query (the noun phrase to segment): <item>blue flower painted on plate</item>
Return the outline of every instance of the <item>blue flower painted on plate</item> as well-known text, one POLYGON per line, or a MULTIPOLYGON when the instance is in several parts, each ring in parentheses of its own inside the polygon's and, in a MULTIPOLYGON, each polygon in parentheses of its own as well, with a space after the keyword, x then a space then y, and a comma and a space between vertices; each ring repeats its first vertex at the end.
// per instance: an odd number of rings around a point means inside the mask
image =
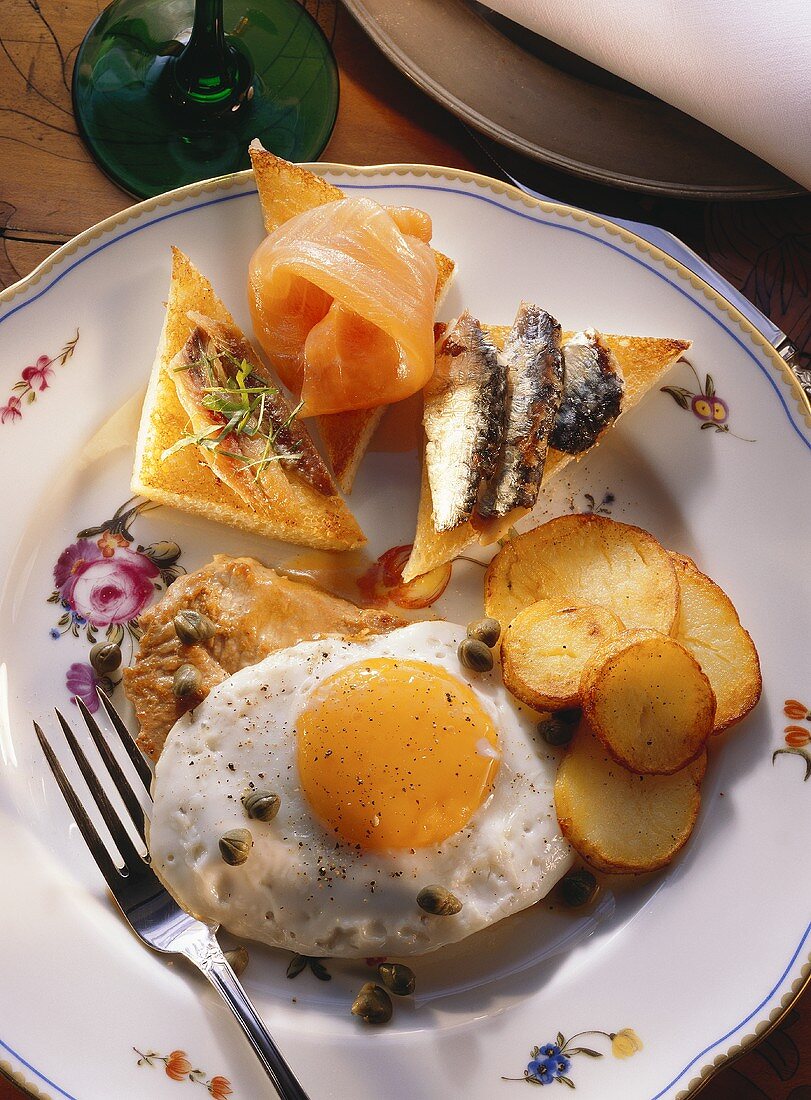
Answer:
POLYGON ((556 1037, 556 1042, 533 1047, 523 1077, 517 1078, 501 1078, 510 1081, 519 1081, 538 1086, 545 1086, 555 1082, 573 1089, 577 1087, 569 1075, 573 1056, 584 1055, 595 1059, 604 1057, 601 1052, 585 1047, 572 1045, 576 1039, 591 1035, 605 1037, 610 1041, 612 1056, 622 1059, 628 1058, 642 1049, 643 1044, 635 1032, 628 1027, 617 1032, 589 1031, 579 1032, 567 1040, 560 1031, 556 1037))
POLYGON ((567 1074, 570 1068, 571 1064, 570 1060, 563 1055, 560 1054, 553 1057, 548 1058, 546 1063, 550 1068, 555 1076, 559 1077, 567 1074))
POLYGON ((534 1059, 528 1063, 527 1072, 527 1076, 532 1078, 539 1084, 544 1085, 552 1083, 556 1076, 551 1058, 540 1061, 539 1059, 534 1059))

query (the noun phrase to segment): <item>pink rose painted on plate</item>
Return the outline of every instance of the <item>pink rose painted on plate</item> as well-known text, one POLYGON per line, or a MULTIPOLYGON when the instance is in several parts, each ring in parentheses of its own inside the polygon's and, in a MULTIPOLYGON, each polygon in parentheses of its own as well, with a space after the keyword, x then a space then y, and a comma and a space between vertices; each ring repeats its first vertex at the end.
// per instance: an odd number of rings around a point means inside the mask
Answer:
MULTIPOLYGON (((176 542, 162 541, 145 546, 135 543, 130 528, 137 517, 156 506, 147 502, 135 503, 130 499, 116 511, 110 520, 78 532, 75 541, 65 548, 57 559, 53 573, 55 587, 47 601, 61 607, 63 613, 49 634, 56 640, 68 634, 77 639, 83 635, 91 646, 102 640, 120 647, 125 640, 129 641, 130 657, 141 632, 139 618, 156 594, 161 592, 184 570, 178 563, 181 551, 176 542)), ((120 681, 101 673, 88 662, 76 661, 68 667, 65 684, 71 697, 82 699, 91 711, 98 709, 97 686, 111 692, 120 681)))
POLYGON ((126 623, 137 618, 149 602, 155 590, 155 583, 160 577, 160 571, 152 559, 142 552, 131 551, 128 547, 117 546, 111 554, 105 556, 99 542, 83 539, 68 547, 60 556, 54 570, 54 580, 62 600, 87 622, 97 628, 126 623))

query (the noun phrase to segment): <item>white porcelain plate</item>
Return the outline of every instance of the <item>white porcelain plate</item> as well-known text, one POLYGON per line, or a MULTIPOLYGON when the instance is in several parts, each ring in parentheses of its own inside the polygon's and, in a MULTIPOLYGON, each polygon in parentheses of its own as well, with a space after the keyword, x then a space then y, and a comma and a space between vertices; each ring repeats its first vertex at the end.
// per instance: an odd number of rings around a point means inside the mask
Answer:
MULTIPOLYGON (((683 855, 662 875, 607 884, 595 909, 581 914, 542 903, 448 953, 416 961, 418 995, 397 1003, 394 1021, 384 1030, 365 1027, 347 1011, 354 989, 372 973, 362 964, 327 965, 333 980, 320 982, 310 969, 288 980, 282 953, 253 949, 244 982, 313 1099, 462 1097, 483 1100, 520 1094, 533 1048, 563 1048, 559 1069, 585 1098, 657 1098, 683 1095, 775 1018, 800 988, 808 967, 811 879, 806 872, 811 836, 809 629, 811 417, 776 355, 748 325, 704 285, 649 246, 592 216, 530 200, 484 177, 416 166, 357 169, 321 165, 318 169, 349 191, 426 209, 433 216, 436 246, 457 259, 460 270, 442 312, 448 318, 464 305, 489 323, 509 323, 522 296, 540 302, 570 328, 690 338, 694 349, 667 377, 671 392, 654 391, 547 499, 538 516, 594 509, 650 529, 666 546, 690 555, 729 592, 761 653, 765 691, 756 712, 713 746, 698 828, 683 855)), ((0 647, 0 954, 0 1067, 38 1096, 95 1099, 212 1097, 254 1100, 270 1091, 229 1014, 195 973, 144 950, 121 920, 42 760, 30 724, 35 717, 57 738, 54 704, 79 720, 70 695, 88 691, 93 618, 116 622, 128 656, 139 611, 177 568, 197 568, 217 550, 282 562, 296 552, 165 509, 125 511, 138 409, 159 334, 172 243, 187 252, 246 326, 245 271, 263 231, 252 176, 247 173, 140 204, 83 235, 0 299, 0 453, 2 480, 0 647)), ((375 555, 412 538, 417 498, 417 454, 369 453, 351 499, 375 555)), ((432 611, 465 621, 481 611, 481 568, 461 562, 448 592, 432 611)))

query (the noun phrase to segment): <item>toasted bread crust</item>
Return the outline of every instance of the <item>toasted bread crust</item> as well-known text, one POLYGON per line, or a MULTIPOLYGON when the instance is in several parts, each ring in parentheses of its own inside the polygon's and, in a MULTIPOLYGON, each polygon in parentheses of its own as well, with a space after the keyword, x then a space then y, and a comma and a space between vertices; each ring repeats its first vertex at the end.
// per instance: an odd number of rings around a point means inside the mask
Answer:
POLYGON ((181 251, 173 249, 172 275, 164 325, 143 408, 131 485, 133 492, 157 502, 269 537, 322 549, 341 550, 357 547, 367 541, 353 516, 339 496, 324 496, 297 477, 286 475, 279 466, 270 466, 263 477, 273 508, 272 520, 252 512, 235 492, 217 478, 195 447, 186 447, 163 460, 163 453, 181 438, 189 421, 178 399, 175 384, 165 368, 189 336, 190 323, 186 314, 191 310, 232 325, 232 317, 211 286, 181 251))
MULTIPOLYGON (((477 541, 482 545, 489 545, 503 537, 512 525, 529 513, 518 508, 498 523, 475 527, 469 521, 448 532, 436 533, 432 520, 433 506, 427 477, 423 476, 416 531, 412 553, 403 571, 403 578, 405 582, 451 560, 477 541)), ((622 411, 618 420, 634 407, 661 378, 671 365, 689 349, 690 343, 682 340, 602 334, 605 341, 617 357, 625 379, 625 394, 622 411)), ((549 448, 542 483, 546 484, 574 459, 579 460, 591 451, 575 456, 549 448)), ((490 326, 489 331, 497 346, 502 347, 509 331, 508 326, 490 326)), ((567 339, 573 334, 565 332, 563 339, 567 339)))
MULTIPOLYGON (((346 197, 342 190, 298 165, 282 160, 263 148, 258 141, 253 141, 249 150, 261 203, 265 228, 269 234, 292 217, 320 205, 346 197)), ((360 463, 386 408, 380 407, 316 417, 322 441, 337 482, 343 492, 350 493, 360 463)), ((455 271, 454 261, 433 249, 437 267, 436 304, 440 302, 455 271)))

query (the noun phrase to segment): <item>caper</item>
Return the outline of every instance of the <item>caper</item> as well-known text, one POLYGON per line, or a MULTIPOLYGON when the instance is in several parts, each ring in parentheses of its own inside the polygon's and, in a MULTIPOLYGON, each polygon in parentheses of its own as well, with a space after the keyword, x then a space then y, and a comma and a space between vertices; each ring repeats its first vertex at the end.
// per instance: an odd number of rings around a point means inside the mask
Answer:
POLYGON ((594 897, 598 888, 597 881, 593 873, 583 867, 565 874, 559 885, 559 891, 561 899, 566 905, 574 908, 588 904, 594 897))
POLYGON ((538 726, 539 733, 548 744, 556 747, 568 745, 574 735, 580 712, 574 709, 560 711, 541 721, 538 726))
POLYGON ((216 625, 206 616, 194 610, 186 609, 179 612, 174 616, 173 623, 178 638, 185 645, 199 644, 208 640, 216 633, 216 625))
POLYGON ((249 954, 245 947, 240 945, 238 948, 224 951, 224 955, 235 975, 238 977, 245 971, 249 961, 249 954))
POLYGON ((119 644, 108 642, 98 642, 90 649, 89 660, 94 670, 101 676, 105 676, 115 672, 120 666, 123 659, 119 644))
POLYGON ((367 982, 360 990, 351 1008, 352 1014, 358 1016, 368 1024, 378 1025, 386 1023, 391 1019, 393 1011, 392 1001, 385 989, 375 983, 367 982))
POLYGON ((181 699, 200 694, 202 687, 202 678, 199 670, 194 665, 186 663, 179 666, 174 675, 172 689, 176 698, 181 699))
POLYGON ((247 791, 242 797, 242 802, 248 817, 265 822, 271 822, 278 813, 280 806, 280 799, 278 795, 267 790, 260 789, 247 791))
POLYGON ((493 667, 494 661, 492 652, 484 642, 467 636, 460 644, 458 648, 458 657, 462 665, 467 669, 478 672, 490 671, 493 667))
POLYGON ((454 915, 462 909, 462 902, 453 894, 442 886, 434 884, 423 888, 417 895, 417 903, 424 911, 433 915, 454 915))
POLYGON ((467 628, 467 637, 480 641, 490 648, 496 645, 499 639, 501 632, 501 624, 497 619, 490 617, 485 617, 469 624, 467 628))
POLYGON ((400 996, 407 996, 415 992, 416 978, 414 973, 408 966, 398 963, 380 963, 377 968, 378 974, 385 986, 394 994, 400 996))
POLYGON ((253 843, 252 833, 248 830, 241 828, 228 831, 219 839, 219 850, 224 861, 232 866, 241 865, 246 861, 253 843))

